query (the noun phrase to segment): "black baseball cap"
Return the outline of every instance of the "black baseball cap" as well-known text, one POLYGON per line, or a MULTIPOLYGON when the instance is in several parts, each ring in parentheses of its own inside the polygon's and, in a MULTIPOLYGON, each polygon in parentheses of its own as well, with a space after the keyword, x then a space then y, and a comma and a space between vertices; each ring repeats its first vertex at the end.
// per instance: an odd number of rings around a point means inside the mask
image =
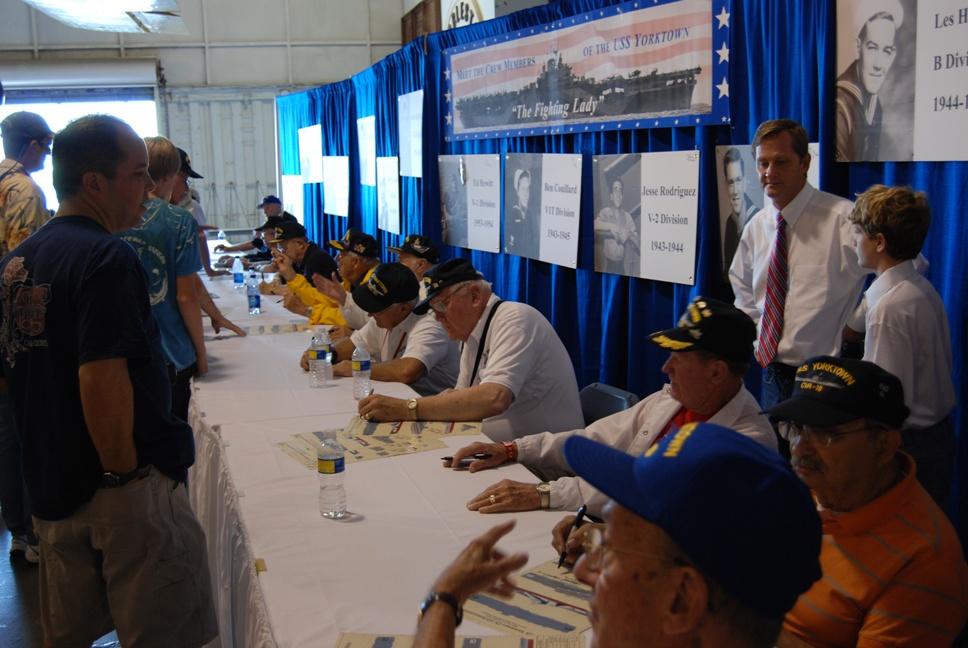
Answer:
POLYGON ((285 222, 283 218, 279 216, 269 216, 266 220, 262 225, 253 229, 256 231, 263 231, 267 229, 278 227, 280 225, 285 222))
POLYGON ((428 237, 420 235, 411 235, 406 237, 403 244, 397 247, 388 247, 388 250, 398 254, 403 253, 410 254, 434 264, 438 263, 440 256, 437 247, 433 241, 428 237))
POLYGON ((766 411, 773 417, 815 427, 831 427, 862 418, 873 420, 899 430, 911 411, 904 404, 903 386, 899 378, 875 364, 866 361, 828 356, 818 356, 808 360, 797 369, 794 389, 790 399, 781 402, 766 411))
POLYGON ((275 226, 273 239, 268 243, 275 243, 287 240, 306 237, 306 230, 299 222, 283 221, 275 226))
POLYGON ((702 350, 712 353, 728 361, 745 362, 751 358, 757 334, 756 327, 749 316, 732 305, 715 299, 700 297, 696 297, 689 305, 675 328, 668 329, 649 334, 649 340, 665 350, 683 352, 702 350))
POLYGON ((482 276, 467 259, 455 258, 440 264, 427 271, 422 280, 426 290, 426 297, 414 308, 414 312, 419 315, 425 314, 430 307, 430 301, 442 291, 448 287, 463 282, 481 279, 482 276))
POLYGON ((331 279, 333 273, 338 273, 337 265, 334 259, 326 252, 314 244, 310 244, 310 248, 307 252, 303 261, 303 271, 306 278, 311 284, 313 274, 318 274, 327 279, 331 279))
POLYGON ((262 200, 256 207, 260 209, 269 204, 273 204, 282 205, 281 199, 274 195, 266 195, 262 200))
POLYGON ((0 137, 7 138, 20 138, 28 140, 48 138, 53 138, 54 134, 43 117, 35 113, 26 111, 20 111, 9 114, 0 124, 0 137))
POLYGON ((377 313, 394 304, 410 302, 419 295, 419 284, 416 277, 410 269, 399 263, 387 263, 377 266, 365 282, 353 288, 352 293, 354 302, 368 313, 377 313))
POLYGON ((350 228, 345 233, 341 240, 330 240, 328 245, 342 252, 352 252, 364 257, 376 257, 379 253, 379 246, 375 238, 354 228, 350 228))
POLYGON ((181 162, 180 170, 185 173, 188 177, 196 179, 203 179, 203 176, 197 173, 191 166, 191 158, 185 150, 181 148, 177 148, 181 162))

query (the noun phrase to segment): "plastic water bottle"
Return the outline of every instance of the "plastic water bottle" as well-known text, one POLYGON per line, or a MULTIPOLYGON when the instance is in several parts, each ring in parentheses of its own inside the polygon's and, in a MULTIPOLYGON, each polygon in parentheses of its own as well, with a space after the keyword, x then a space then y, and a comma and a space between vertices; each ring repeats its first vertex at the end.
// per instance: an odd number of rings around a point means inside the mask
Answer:
POLYGON ((331 352, 329 347, 328 340, 324 340, 314 335, 311 342, 308 360, 309 368, 309 380, 310 387, 315 388, 323 387, 332 377, 331 352))
POLYGON ((326 328, 321 328, 316 335, 319 340, 323 357, 319 358, 321 360, 320 367, 324 374, 325 382, 329 382, 333 380, 333 355, 334 351, 332 343, 326 328))
POLYGON ((360 400, 370 394, 371 390, 370 375, 370 357, 366 349, 362 347, 356 347, 352 355, 353 393, 354 399, 360 400))
POLYGON ((226 235, 224 231, 220 229, 218 233, 217 239, 222 241, 226 240, 226 235))
POLYGON ((232 266, 232 270, 234 286, 235 290, 241 290, 244 283, 244 268, 240 257, 236 257, 233 262, 232 266))
POLYGON ((261 312, 261 299, 258 284, 258 280, 254 271, 250 273, 250 274, 246 283, 246 290, 249 312, 250 315, 259 315, 261 312))
POLYGON ((323 442, 317 453, 317 468, 319 479, 319 508, 321 516, 332 519, 339 519, 344 517, 346 513, 346 495, 344 486, 345 466, 345 453, 344 449, 337 439, 335 430, 330 430, 323 433, 323 442))

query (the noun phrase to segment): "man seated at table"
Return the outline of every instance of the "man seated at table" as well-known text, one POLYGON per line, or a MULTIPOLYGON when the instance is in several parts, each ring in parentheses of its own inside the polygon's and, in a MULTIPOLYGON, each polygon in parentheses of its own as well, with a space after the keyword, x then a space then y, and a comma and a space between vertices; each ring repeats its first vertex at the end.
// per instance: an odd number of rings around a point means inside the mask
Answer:
POLYGON ((529 435, 507 443, 473 443, 455 452, 451 465, 457 468, 461 459, 483 452, 491 457, 470 463, 472 472, 515 460, 553 480, 539 484, 502 480, 468 501, 467 508, 485 513, 532 510, 542 508, 574 510, 584 503, 592 514, 599 516, 608 498, 571 473, 562 450, 568 437, 576 435, 584 436, 636 456, 643 454, 657 441, 689 422, 706 421, 730 427, 770 449, 776 449, 775 436, 767 418, 761 414, 759 404, 743 385, 743 377, 750 365, 757 330, 750 317, 733 306, 717 300, 698 297, 688 306, 677 327, 651 334, 650 341, 671 352, 662 369, 669 377, 669 384, 630 408, 594 422, 586 428, 557 434, 547 432, 529 435))
POLYGON ((283 222, 271 230, 269 244, 275 246, 273 253, 274 264, 280 277, 286 281, 288 292, 284 299, 284 306, 295 314, 309 317, 310 324, 329 324, 342 325, 346 323, 341 314, 339 306, 331 299, 319 293, 311 283, 314 274, 324 274, 328 276, 336 272, 336 263, 326 252, 307 239, 305 228, 297 222, 283 222))
POLYGON ((362 329, 366 324, 369 314, 354 302, 351 292, 353 288, 366 282, 375 268, 379 265, 379 245, 375 238, 354 228, 348 228, 340 240, 330 240, 329 245, 339 251, 336 258, 339 271, 338 277, 335 273, 330 275, 318 274, 314 279, 314 283, 319 292, 333 300, 337 303, 348 327, 353 330, 362 329))
POLYGON ((420 282, 421 292, 421 299, 425 299, 424 289, 422 278, 427 271, 441 261, 438 249, 433 240, 428 237, 420 235, 408 235, 400 247, 388 247, 388 250, 397 254, 399 262, 411 270, 420 282))
MULTIPOLYGON (((273 260, 270 246, 267 242, 266 237, 271 236, 275 228, 286 222, 296 222, 295 220, 289 221, 285 220, 280 216, 269 216, 261 226, 253 229, 253 240, 234 245, 227 246, 223 244, 217 245, 213 250, 218 253, 252 252, 241 257, 243 267, 247 269, 254 264, 268 264, 273 260)), ((217 264, 229 268, 234 262, 234 256, 227 254, 218 259, 217 264)))
MULTIPOLYGON (((637 458, 580 436, 568 438, 564 452, 573 471, 613 500, 606 508, 604 533, 594 527, 585 535, 585 552, 575 569, 575 577, 594 588, 590 603, 593 646, 767 648, 774 646, 784 615, 821 574, 818 562, 821 538, 820 524, 808 491, 776 453, 731 430, 711 423, 688 424, 637 458)), ((508 575, 527 564, 527 554, 506 554, 494 548, 497 541, 514 527, 513 521, 493 528, 472 542, 436 580, 422 607, 414 648, 450 647, 466 600, 479 591, 508 598, 514 590, 508 575)))
MULTIPOLYGON (((363 328, 335 344, 334 375, 340 377, 352 377, 351 358, 356 347, 366 348, 371 358, 371 380, 407 383, 421 396, 435 395, 454 386, 458 375, 460 351, 457 344, 449 339, 441 324, 429 315, 416 315, 412 310, 417 303, 418 283, 412 271, 398 262, 378 265, 366 283, 353 289, 354 302, 370 314, 370 318, 363 328)), ((308 370, 308 355, 304 352, 301 364, 304 370, 308 370)))
POLYGON ((451 339, 463 341, 458 381, 453 391, 424 398, 405 400, 374 394, 359 402, 359 414, 366 420, 391 421, 410 420, 455 421, 483 421, 482 431, 494 441, 507 440, 528 430, 546 429, 552 432, 574 429, 583 422, 574 370, 567 352, 551 325, 539 311, 525 304, 503 301, 492 293, 491 287, 466 259, 450 259, 427 272, 423 280, 427 288, 427 297, 413 311, 421 315, 431 309, 451 339))
POLYGON ((872 363, 819 355, 798 368, 793 396, 769 409, 771 415, 781 421, 791 445, 793 469, 814 494, 823 524, 824 540, 820 558, 824 577, 802 596, 785 621, 779 646, 949 646, 959 634, 968 613, 968 571, 957 535, 946 516, 917 481, 915 461, 901 450, 900 429, 908 415, 901 380, 872 363))

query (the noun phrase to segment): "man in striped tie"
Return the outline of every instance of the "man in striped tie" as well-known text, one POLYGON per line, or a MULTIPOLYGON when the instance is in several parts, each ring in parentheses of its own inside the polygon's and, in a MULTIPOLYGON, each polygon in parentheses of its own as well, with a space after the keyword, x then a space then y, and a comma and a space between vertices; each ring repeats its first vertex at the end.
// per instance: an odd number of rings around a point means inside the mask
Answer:
MULTIPOLYGON (((736 306, 748 314, 758 325, 757 361, 764 369, 762 404, 766 409, 792 394, 796 366, 815 355, 833 355, 839 351, 843 326, 858 301, 867 270, 861 268, 851 244, 850 201, 818 190, 806 182, 810 161, 807 132, 794 120, 780 119, 764 122, 757 130, 753 142, 758 175, 768 201, 745 228, 729 271, 736 306)), ((781 438, 781 452, 786 449, 781 438)))

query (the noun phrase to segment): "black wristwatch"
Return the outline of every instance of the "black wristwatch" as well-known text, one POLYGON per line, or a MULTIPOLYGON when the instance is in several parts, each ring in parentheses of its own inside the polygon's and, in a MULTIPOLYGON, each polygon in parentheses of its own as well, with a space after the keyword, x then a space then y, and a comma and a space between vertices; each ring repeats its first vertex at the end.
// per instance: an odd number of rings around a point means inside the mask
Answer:
POLYGON ((445 592, 431 592, 420 605, 420 617, 422 618, 431 605, 439 601, 443 602, 450 606, 453 610, 455 619, 455 627, 460 625, 462 621, 463 613, 462 607, 455 596, 445 592))
POLYGON ((125 473, 104 472, 102 475, 101 484, 101 488, 119 488, 136 479, 141 479, 147 476, 150 470, 149 466, 143 466, 129 472, 125 473))

